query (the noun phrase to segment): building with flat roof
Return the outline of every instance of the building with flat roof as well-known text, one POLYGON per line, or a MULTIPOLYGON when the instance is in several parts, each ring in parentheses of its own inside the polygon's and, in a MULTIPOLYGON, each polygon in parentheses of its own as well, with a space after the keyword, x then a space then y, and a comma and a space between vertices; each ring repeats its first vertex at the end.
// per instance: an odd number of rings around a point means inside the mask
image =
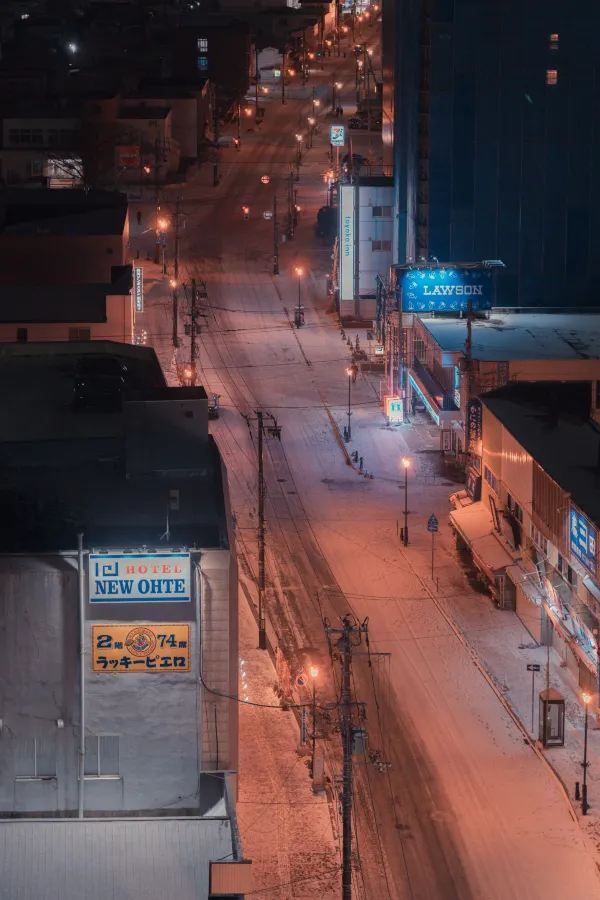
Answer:
POLYGON ((224 469, 216 446, 208 432, 207 398, 202 388, 167 388, 153 349, 110 342, 0 345, 0 495, 4 512, 0 525, 0 698, 4 752, 0 756, 0 817, 128 816, 201 816, 208 800, 206 778, 237 770, 237 625, 237 578, 224 469))
POLYGON ((470 329, 470 350, 468 350, 468 318, 445 318, 402 314, 407 336, 408 402, 412 410, 422 407, 442 431, 442 448, 445 452, 461 455, 467 452, 468 411, 472 402, 482 394, 512 381, 586 381, 593 384, 600 379, 600 315, 571 313, 562 311, 541 313, 492 308, 488 317, 473 319, 470 329))
POLYGON ((0 191, 0 284, 9 285, 111 283, 112 267, 126 265, 129 234, 127 195, 112 191, 63 190, 10 188, 0 191))
POLYGON ((134 343, 134 308, 132 294, 132 266, 115 266, 112 270, 111 284, 49 285, 0 285, 0 342, 112 340, 127 343, 134 343))
POLYGON ((536 641, 553 645, 583 688, 598 694, 598 659, 597 630, 600 624, 600 582, 598 566, 598 536, 600 525, 600 428, 590 415, 597 412, 597 389, 586 382, 553 382, 508 384, 483 396, 479 456, 482 498, 450 513, 460 547, 468 547, 499 605, 516 611, 536 641))

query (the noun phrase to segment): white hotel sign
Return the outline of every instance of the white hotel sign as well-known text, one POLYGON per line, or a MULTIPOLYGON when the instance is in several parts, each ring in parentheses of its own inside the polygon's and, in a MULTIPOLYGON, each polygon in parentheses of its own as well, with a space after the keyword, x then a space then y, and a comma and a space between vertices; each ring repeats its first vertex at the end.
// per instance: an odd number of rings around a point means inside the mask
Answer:
POLYGON ((91 603, 164 602, 185 602, 191 600, 190 579, 190 557, 188 553, 128 553, 111 552, 104 554, 89 554, 89 598, 91 603))

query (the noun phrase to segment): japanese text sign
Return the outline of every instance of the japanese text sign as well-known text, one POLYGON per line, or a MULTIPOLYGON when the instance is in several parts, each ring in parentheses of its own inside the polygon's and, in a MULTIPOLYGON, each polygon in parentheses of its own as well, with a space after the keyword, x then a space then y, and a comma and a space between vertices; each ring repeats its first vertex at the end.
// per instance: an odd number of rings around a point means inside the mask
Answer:
POLYGON ((89 554, 89 597, 91 603, 136 602, 185 602, 191 600, 190 583, 190 558, 188 553, 111 553, 104 554, 89 554))
POLYGON ((570 549, 572 553, 592 574, 596 574, 596 552, 597 530, 583 514, 573 507, 571 507, 570 514, 570 549))
POLYGON ((144 308, 143 276, 143 267, 133 267, 134 285, 135 308, 136 312, 142 312, 144 308))
POLYGON ((151 673, 156 674, 190 672, 190 624, 150 624, 92 624, 92 671, 100 673, 151 673))

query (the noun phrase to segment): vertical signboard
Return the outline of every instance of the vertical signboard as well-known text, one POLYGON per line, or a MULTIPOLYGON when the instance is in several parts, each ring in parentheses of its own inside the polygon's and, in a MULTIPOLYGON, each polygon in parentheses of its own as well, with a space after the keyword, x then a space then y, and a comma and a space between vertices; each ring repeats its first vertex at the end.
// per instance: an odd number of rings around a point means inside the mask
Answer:
POLYGON ((142 267, 134 267, 133 271, 134 279, 134 292, 135 308, 136 312, 142 312, 144 307, 143 296, 143 271, 142 267))
POLYGON ((345 126, 341 125, 330 125, 330 145, 337 147, 343 147, 345 143, 345 126))
POLYGON ((187 602, 191 601, 190 580, 190 557, 188 553, 130 553, 111 552, 99 554, 89 554, 89 603, 174 602, 187 602))
POLYGON ((340 270, 339 284, 340 300, 354 300, 355 262, 355 190, 354 185, 344 185, 340 185, 340 226, 339 230, 340 240, 339 262, 340 270))
POLYGON ((597 530, 588 519, 588 518, 572 506, 570 510, 570 548, 571 552, 592 574, 596 575, 596 552, 597 530))
POLYGON ((480 455, 482 451, 481 445, 482 439, 482 406, 479 399, 472 399, 468 402, 466 416, 466 451, 480 455))

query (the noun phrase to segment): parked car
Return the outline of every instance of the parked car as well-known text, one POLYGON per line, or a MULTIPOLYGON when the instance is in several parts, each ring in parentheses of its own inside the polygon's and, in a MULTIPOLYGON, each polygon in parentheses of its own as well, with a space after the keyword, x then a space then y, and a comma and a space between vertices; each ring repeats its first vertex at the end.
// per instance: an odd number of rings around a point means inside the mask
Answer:
POLYGON ((75 373, 72 404, 75 409, 80 409, 88 407, 104 409, 110 411, 120 408, 123 394, 127 384, 128 372, 127 365, 116 357, 104 356, 96 356, 92 354, 80 358, 77 363, 75 373))
POLYGON ((338 208, 334 206, 324 206, 319 209, 317 216, 316 232, 319 237, 324 238, 332 242, 335 238, 337 232, 338 222, 338 208))

